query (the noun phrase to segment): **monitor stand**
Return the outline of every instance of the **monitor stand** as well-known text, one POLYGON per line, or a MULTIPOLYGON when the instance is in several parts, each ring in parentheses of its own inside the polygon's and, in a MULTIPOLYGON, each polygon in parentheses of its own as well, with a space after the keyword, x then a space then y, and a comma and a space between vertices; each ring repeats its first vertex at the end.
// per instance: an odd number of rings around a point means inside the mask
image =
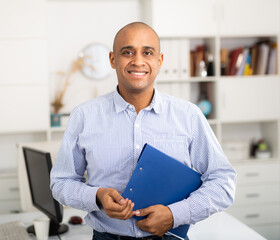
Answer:
MULTIPOLYGON (((69 228, 68 225, 64 224, 58 224, 52 221, 50 221, 49 237, 50 236, 54 236, 62 234, 68 231, 69 228)), ((32 225, 28 227, 27 230, 28 233, 34 233, 32 234, 36 235, 34 225, 32 225)))

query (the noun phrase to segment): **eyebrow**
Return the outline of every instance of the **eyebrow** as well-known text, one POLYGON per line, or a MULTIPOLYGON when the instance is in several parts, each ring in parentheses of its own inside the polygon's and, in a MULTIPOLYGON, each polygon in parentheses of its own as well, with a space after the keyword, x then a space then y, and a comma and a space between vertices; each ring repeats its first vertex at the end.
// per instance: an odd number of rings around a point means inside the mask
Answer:
MULTIPOLYGON (((134 47, 132 46, 125 46, 121 48, 120 51, 121 52, 126 49, 134 49, 134 47)), ((155 51, 155 48, 150 46, 145 46, 142 48, 146 49, 150 49, 154 51, 155 51)))

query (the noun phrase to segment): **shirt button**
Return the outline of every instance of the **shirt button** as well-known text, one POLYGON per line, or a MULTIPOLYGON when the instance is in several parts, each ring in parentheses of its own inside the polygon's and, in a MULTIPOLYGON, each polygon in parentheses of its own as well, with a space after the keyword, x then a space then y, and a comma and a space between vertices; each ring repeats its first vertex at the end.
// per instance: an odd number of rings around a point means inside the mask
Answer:
POLYGON ((139 124, 135 124, 135 127, 138 128, 139 128, 139 124))
POLYGON ((133 109, 133 106, 131 105, 128 106, 130 107, 128 108, 133 109))
POLYGON ((137 144, 136 147, 136 149, 140 149, 140 145, 137 144))
POLYGON ((141 232, 137 232, 137 236, 142 236, 142 233, 141 232))

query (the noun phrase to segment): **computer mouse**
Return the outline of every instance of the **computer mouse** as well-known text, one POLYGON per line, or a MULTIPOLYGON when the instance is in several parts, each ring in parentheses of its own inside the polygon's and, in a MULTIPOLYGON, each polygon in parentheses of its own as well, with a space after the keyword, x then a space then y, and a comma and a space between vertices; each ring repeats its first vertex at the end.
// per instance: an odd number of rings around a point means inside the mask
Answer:
POLYGON ((83 223, 83 219, 81 217, 77 216, 71 216, 68 222, 70 224, 76 225, 81 224, 83 223))

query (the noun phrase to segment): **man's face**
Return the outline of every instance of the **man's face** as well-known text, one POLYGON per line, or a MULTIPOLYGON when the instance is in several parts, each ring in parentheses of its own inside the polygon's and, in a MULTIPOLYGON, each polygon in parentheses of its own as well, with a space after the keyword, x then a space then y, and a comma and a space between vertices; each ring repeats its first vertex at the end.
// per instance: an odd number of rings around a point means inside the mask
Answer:
POLYGON ((160 52, 159 45, 159 41, 155 33, 151 29, 143 27, 132 27, 125 29, 115 38, 114 51, 110 53, 110 59, 111 65, 116 71, 118 79, 119 90, 124 93, 141 93, 147 91, 152 90, 154 85, 154 81, 162 64, 163 56, 160 52))

